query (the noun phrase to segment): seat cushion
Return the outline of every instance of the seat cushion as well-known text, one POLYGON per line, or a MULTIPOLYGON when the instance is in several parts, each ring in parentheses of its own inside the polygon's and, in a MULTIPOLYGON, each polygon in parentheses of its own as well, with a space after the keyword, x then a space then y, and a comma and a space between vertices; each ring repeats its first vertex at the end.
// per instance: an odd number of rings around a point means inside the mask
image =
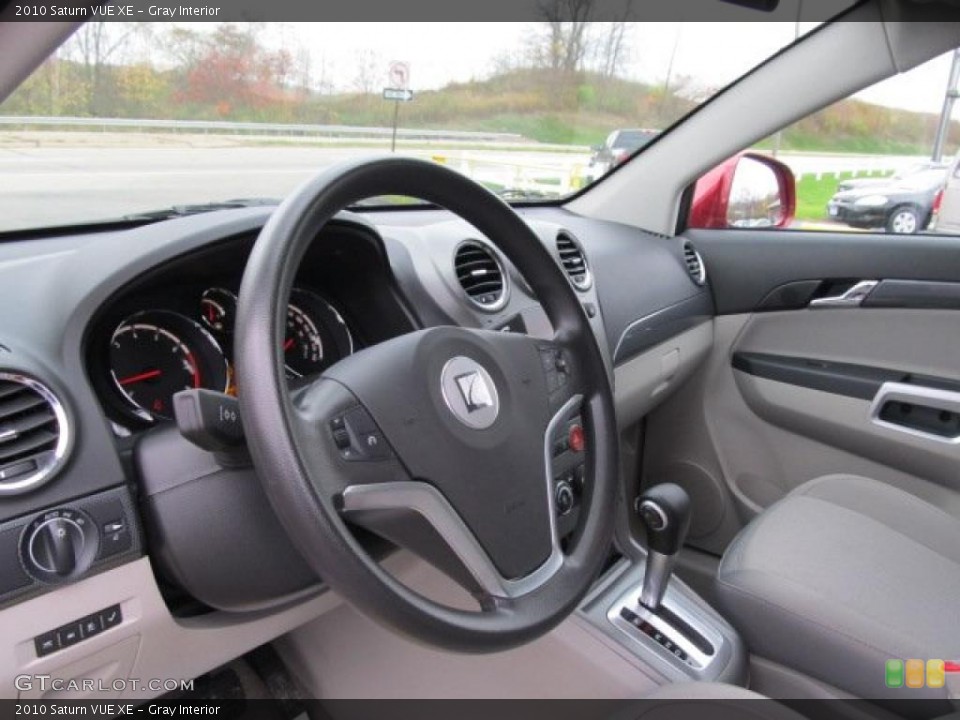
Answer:
POLYGON ((774 660, 864 698, 898 698, 945 697, 943 689, 890 689, 885 686, 885 664, 888 659, 960 659, 960 519, 921 499, 883 483, 857 476, 831 475, 808 482, 755 518, 735 539, 724 556, 717 578, 718 599, 727 617, 742 634, 751 653, 774 660))

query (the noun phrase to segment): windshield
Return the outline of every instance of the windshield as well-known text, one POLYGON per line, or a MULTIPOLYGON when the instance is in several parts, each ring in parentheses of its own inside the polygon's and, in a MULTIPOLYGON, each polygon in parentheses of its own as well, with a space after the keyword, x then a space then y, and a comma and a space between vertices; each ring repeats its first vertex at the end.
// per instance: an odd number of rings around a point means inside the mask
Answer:
MULTIPOLYGON (((0 106, 0 231, 109 220, 177 205, 196 205, 248 198, 282 198, 319 169, 347 157, 396 152, 444 163, 514 201, 562 198, 589 185, 729 83, 814 26, 810 23, 730 23, 719 33, 713 23, 569 22, 477 23, 132 23, 88 22, 0 106), (617 155, 595 152, 617 130, 617 155)), ((378 198, 375 203, 410 202, 401 198, 378 198)))

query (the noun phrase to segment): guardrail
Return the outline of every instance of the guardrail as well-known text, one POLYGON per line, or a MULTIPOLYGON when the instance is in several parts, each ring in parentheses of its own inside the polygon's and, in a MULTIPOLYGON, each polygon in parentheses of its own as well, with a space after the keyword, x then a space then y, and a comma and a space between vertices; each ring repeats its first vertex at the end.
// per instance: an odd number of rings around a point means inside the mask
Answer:
MULTIPOLYGON (((28 128, 32 127, 109 130, 128 129, 202 133, 249 134, 283 136, 303 136, 337 138, 389 138, 394 130, 388 127, 361 127, 338 125, 294 124, 218 121, 165 120, 118 118, 47 117, 42 116, 2 116, 0 120, 0 126, 28 128)), ((398 128, 397 137, 408 140, 514 143, 531 142, 519 134, 506 133, 398 128)))

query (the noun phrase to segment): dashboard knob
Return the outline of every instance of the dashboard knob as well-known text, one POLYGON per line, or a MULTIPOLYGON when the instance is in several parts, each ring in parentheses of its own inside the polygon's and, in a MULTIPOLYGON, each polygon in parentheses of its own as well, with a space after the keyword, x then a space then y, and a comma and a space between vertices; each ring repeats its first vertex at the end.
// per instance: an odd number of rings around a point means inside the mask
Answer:
POLYGON ((22 547, 23 564, 31 575, 47 582, 63 581, 79 575, 89 568, 95 558, 98 535, 92 521, 79 511, 64 509, 45 513, 28 525, 23 536, 22 547))
POLYGON ((35 529, 29 540, 29 557, 40 570, 64 577, 69 576, 76 568, 78 556, 82 552, 85 541, 82 531, 73 520, 62 518, 55 518, 45 522, 35 529))

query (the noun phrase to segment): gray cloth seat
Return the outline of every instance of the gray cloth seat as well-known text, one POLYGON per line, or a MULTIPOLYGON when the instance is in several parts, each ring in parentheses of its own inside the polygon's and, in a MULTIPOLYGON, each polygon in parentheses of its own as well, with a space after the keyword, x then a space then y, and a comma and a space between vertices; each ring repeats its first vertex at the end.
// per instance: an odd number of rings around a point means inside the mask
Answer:
POLYGON ((960 659, 960 518, 897 488, 859 476, 831 475, 808 482, 765 511, 740 533, 723 556, 717 579, 717 596, 725 615, 742 634, 751 653, 776 661, 864 699, 944 698, 947 689, 888 689, 885 684, 885 664, 888 659, 960 659))

